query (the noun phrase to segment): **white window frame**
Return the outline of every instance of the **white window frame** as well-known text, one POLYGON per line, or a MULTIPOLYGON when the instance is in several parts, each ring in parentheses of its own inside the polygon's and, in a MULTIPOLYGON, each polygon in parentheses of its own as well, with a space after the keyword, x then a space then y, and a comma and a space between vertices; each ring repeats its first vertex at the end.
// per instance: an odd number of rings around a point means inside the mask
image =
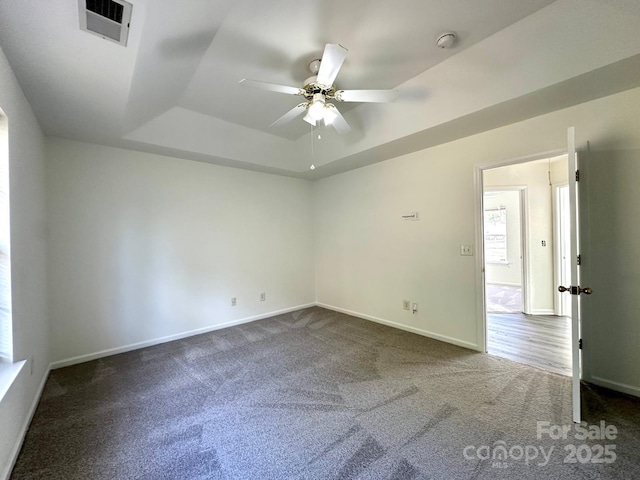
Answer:
POLYGON ((26 363, 26 360, 14 362, 13 341, 13 324, 11 298, 11 269, 10 246, 10 220, 9 197, 9 144, 8 118, 0 108, 0 336, 0 402, 4 399, 13 383, 26 363))

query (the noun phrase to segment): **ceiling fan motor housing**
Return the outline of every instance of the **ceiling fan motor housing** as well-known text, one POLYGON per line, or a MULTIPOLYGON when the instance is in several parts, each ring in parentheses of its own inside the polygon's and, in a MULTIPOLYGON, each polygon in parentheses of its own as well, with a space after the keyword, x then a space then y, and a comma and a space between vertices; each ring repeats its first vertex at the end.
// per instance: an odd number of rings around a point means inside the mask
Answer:
POLYGON ((304 83, 303 89, 305 93, 304 95, 307 100, 313 100, 314 95, 319 93, 323 94, 327 98, 334 98, 336 90, 334 86, 328 86, 317 83, 317 76, 313 76, 306 79, 304 83))

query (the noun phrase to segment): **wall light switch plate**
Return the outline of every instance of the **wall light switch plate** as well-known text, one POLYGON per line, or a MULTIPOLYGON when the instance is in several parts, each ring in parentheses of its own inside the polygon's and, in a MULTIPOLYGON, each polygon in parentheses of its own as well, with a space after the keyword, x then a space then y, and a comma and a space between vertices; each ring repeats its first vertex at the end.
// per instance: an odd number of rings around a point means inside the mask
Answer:
POLYGON ((463 256, 472 256, 473 254, 473 250, 472 245, 460 245, 460 255, 463 256))
POLYGON ((412 303, 408 300, 403 300, 403 309, 408 311, 409 309, 410 311, 410 303, 412 303))

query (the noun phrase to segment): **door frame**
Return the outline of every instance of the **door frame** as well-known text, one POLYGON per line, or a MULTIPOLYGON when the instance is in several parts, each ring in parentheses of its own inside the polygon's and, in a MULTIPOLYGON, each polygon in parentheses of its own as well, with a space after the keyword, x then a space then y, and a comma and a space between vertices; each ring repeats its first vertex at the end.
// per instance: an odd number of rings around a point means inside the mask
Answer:
MULTIPOLYGON (((570 242, 570 238, 566 238, 562 233, 561 220, 569 221, 569 219, 564 217, 561 211, 560 197, 559 193, 561 188, 569 188, 568 180, 561 182, 552 184, 553 200, 553 235, 554 285, 563 285, 562 274, 562 245, 563 241, 570 242)), ((571 316, 570 306, 568 306, 566 311, 563 307, 563 295, 556 289, 554 289, 554 310, 556 316, 571 316)))
POLYGON ((475 206, 476 264, 476 334, 478 341, 478 349, 484 353, 487 353, 487 324, 485 298, 484 243, 484 191, 483 172, 487 170, 539 160, 568 154, 566 150, 554 150, 546 152, 515 158, 502 160, 474 165, 475 206))

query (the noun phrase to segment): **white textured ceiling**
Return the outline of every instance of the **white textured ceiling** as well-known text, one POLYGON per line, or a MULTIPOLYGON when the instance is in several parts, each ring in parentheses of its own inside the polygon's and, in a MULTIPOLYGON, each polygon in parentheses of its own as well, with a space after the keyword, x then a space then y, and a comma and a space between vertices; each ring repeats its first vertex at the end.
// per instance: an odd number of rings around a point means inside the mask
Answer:
POLYGON ((0 42, 46 134, 115 145, 233 166, 313 178, 360 166, 455 137, 455 122, 460 122, 459 136, 554 109, 550 101, 562 91, 568 104, 635 86, 633 72, 640 49, 640 2, 629 0, 403 0, 399 1, 331 0, 217 0, 134 0, 129 43, 126 48, 79 30, 77 1, 33 2, 2 0, 0 7, 0 42), (354 131, 340 138, 332 130, 316 129, 314 156, 310 156, 311 128, 300 119, 276 130, 267 127, 301 100, 297 97, 239 87, 242 77, 300 87, 308 74, 308 61, 320 57, 325 43, 341 43, 350 52, 335 84, 340 88, 399 88, 401 97, 394 105, 338 104, 354 131), (455 48, 445 51, 434 47, 435 37, 447 30, 457 31, 459 40, 455 48), (314 172, 307 171, 311 161, 320 167, 314 172), (513 103, 501 113, 499 106, 513 103))

